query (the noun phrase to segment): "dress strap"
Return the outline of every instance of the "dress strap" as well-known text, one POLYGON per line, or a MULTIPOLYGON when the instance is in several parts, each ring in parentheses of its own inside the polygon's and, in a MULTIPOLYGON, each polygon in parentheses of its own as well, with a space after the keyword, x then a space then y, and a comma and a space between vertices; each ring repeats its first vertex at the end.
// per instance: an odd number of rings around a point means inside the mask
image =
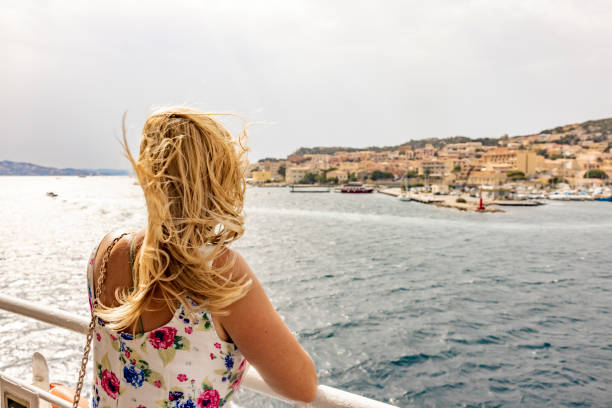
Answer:
MULTIPOLYGON (((133 268, 134 262, 134 246, 135 238, 133 233, 132 235, 132 240, 130 246, 130 253, 129 251, 130 260, 129 258, 130 264, 130 270, 132 278, 132 285, 129 290, 130 294, 134 289, 135 277, 133 268)), ((138 321, 141 334, 142 333, 144 333, 144 329, 141 316, 139 316, 138 321)))

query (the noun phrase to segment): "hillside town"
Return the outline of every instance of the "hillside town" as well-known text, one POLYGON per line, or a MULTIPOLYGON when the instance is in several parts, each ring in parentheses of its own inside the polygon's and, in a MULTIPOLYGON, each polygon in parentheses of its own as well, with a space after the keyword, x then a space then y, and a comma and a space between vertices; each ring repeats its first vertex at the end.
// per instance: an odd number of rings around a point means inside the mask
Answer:
POLYGON ((442 139, 413 140, 398 146, 362 149, 350 148, 302 148, 283 159, 271 158, 263 159, 249 165, 247 176, 250 183, 256 185, 328 184, 343 184, 349 182, 359 182, 381 185, 401 185, 405 187, 418 187, 435 188, 444 191, 459 186, 519 186, 550 190, 562 185, 572 189, 591 189, 608 185, 612 174, 612 118, 563 126, 524 136, 472 139, 461 137, 442 139))

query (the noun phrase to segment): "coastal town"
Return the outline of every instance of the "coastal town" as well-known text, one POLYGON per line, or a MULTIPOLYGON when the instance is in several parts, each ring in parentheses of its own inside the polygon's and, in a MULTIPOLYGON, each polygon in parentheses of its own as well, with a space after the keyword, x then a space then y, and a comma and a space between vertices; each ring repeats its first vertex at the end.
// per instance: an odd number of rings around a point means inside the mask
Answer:
POLYGON ((557 127, 534 134, 521 136, 473 139, 465 137, 415 140, 396 146, 387 147, 353 148, 330 147, 301 148, 284 159, 266 158, 249 165, 247 176, 250 184, 259 186, 308 185, 329 186, 361 183, 377 186, 379 191, 418 199, 439 202, 449 201, 426 196, 452 196, 457 204, 469 204, 470 198, 483 198, 489 202, 496 202, 546 198, 573 199, 608 198, 612 172, 612 118, 557 127))

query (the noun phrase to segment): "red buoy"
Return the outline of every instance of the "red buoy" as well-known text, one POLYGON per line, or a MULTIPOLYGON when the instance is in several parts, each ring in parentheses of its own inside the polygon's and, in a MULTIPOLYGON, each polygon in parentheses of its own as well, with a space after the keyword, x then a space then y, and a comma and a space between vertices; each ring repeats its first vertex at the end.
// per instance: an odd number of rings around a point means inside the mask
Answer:
POLYGON ((479 207, 478 205, 477 210, 478 211, 483 211, 485 210, 485 206, 484 208, 482 197, 480 197, 479 207))

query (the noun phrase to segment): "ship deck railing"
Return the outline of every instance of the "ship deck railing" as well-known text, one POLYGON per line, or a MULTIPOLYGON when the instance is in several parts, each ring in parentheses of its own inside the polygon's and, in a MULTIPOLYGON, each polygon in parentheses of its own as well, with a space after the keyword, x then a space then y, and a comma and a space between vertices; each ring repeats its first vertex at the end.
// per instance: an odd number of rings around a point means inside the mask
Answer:
MULTIPOLYGON (((318 386, 315 398, 311 403, 290 400, 278 394, 269 387, 255 369, 251 367, 247 372, 243 380, 242 387, 259 393, 267 397, 283 401, 295 407, 307 408, 393 408, 392 405, 328 386, 322 385, 318 386)), ((82 334, 87 334, 89 321, 83 317, 75 315, 59 309, 41 305, 6 295, 0 294, 0 309, 27 317, 82 334)), ((13 389, 18 388, 28 395, 35 395, 42 401, 64 408, 71 408, 72 404, 51 394, 47 390, 18 378, 0 372, 0 378, 5 383, 13 384, 13 389)), ((48 376, 48 373, 39 373, 33 372, 33 378, 41 377, 48 376)))

